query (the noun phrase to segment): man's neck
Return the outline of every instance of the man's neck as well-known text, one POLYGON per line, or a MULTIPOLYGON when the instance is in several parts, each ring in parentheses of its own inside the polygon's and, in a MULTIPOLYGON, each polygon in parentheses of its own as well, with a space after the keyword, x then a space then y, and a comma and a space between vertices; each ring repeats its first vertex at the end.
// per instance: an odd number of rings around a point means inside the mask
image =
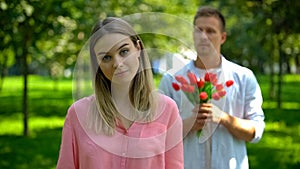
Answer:
POLYGON ((217 56, 211 56, 205 57, 197 56, 197 58, 194 62, 195 67, 202 69, 211 69, 220 67, 222 61, 221 56, 221 55, 217 56))

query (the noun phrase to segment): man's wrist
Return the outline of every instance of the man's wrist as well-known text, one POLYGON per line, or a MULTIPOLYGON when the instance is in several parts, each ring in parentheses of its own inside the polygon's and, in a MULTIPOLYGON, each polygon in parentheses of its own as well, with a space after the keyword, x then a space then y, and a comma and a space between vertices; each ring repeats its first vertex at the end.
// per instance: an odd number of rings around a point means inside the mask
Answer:
POLYGON ((226 124, 228 121, 230 117, 230 115, 224 112, 223 112, 222 116, 220 118, 220 124, 225 125, 226 125, 226 124))

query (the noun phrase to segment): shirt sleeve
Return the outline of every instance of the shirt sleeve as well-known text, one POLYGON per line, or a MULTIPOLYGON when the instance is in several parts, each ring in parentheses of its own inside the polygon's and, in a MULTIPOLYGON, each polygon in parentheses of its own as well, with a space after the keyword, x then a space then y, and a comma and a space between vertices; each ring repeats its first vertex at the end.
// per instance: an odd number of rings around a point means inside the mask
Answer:
POLYGON ((165 73, 160 82, 159 89, 161 93, 168 96, 174 100, 179 110, 180 115, 182 119, 185 119, 191 116, 192 114, 192 110, 194 107, 194 106, 188 99, 182 90, 176 91, 174 90, 172 86, 172 82, 176 82, 176 81, 172 75, 168 73, 165 73))
POLYGON ((255 134, 254 138, 249 142, 253 143, 257 143, 262 137, 265 126, 264 118, 265 118, 262 108, 262 104, 263 100, 260 87, 253 73, 251 71, 251 73, 247 78, 246 86, 245 105, 246 118, 252 120, 253 123, 255 128, 255 134))
POLYGON ((168 127, 166 143, 167 152, 166 150, 165 155, 165 164, 166 164, 165 168, 168 169, 183 169, 184 167, 183 156, 183 152, 182 131, 182 120, 179 114, 178 109, 175 102, 172 100, 169 101, 171 104, 168 105, 168 110, 171 115, 169 120, 168 127))
POLYGON ((162 78, 159 85, 159 89, 161 93, 170 97, 173 98, 172 93, 170 88, 172 87, 170 87, 172 84, 172 76, 170 74, 166 73, 165 73, 162 78))
POLYGON ((71 107, 68 111, 64 125, 62 133, 62 139, 60 149, 59 158, 57 164, 57 169, 78 169, 78 150, 76 144, 74 133, 74 129, 72 124, 72 120, 73 120, 72 116, 76 115, 74 111, 74 107, 72 105, 71 107))

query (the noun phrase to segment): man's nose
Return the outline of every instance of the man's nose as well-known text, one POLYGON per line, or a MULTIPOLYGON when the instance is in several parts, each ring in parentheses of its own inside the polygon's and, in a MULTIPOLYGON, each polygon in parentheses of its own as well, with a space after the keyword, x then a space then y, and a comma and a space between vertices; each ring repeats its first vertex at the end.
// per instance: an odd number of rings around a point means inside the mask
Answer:
POLYGON ((201 34, 200 35, 201 39, 208 39, 207 32, 205 31, 201 31, 201 34))

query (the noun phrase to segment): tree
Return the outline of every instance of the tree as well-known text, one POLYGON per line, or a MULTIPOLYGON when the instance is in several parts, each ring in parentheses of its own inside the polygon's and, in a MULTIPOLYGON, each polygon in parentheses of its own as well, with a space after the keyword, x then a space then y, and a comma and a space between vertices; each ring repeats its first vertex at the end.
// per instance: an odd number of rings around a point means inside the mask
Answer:
POLYGON ((12 49, 15 60, 16 67, 22 68, 18 72, 22 74, 24 80, 22 110, 23 114, 24 132, 23 132, 26 137, 29 133, 28 126, 28 89, 27 85, 29 69, 29 66, 28 66, 33 59, 38 59, 38 57, 32 55, 38 51, 43 51, 39 49, 38 42, 44 42, 55 39, 56 35, 64 31, 66 25, 63 25, 63 23, 58 22, 59 18, 65 15, 70 15, 69 10, 63 10, 64 6, 61 6, 61 1, 54 0, 50 1, 29 1, 21 0, 20 2, 18 1, 1 2, 1 12, 2 18, 9 18, 7 19, 1 19, 1 27, 3 28, 0 35, 8 40, 1 43, 5 43, 2 47, 3 50, 7 50, 12 49))
POLYGON ((235 60, 241 64, 251 68, 253 71, 267 72, 266 66, 270 68, 271 75, 270 82, 270 96, 274 98, 276 93, 277 103, 277 107, 281 109, 281 96, 283 76, 284 73, 290 73, 289 69, 283 69, 285 64, 287 68, 291 67, 290 63, 291 58, 295 57, 295 64, 299 60, 295 56, 299 53, 297 45, 300 42, 296 40, 299 33, 300 27, 299 21, 300 17, 297 13, 297 10, 300 6, 300 2, 288 0, 286 1, 268 1, 255 0, 247 1, 237 1, 232 0, 228 1, 222 1, 218 3, 210 1, 208 2, 213 3, 225 12, 226 17, 229 22, 229 37, 223 49, 232 56, 237 58, 235 60), (275 90, 275 73, 277 73, 277 92, 273 91, 275 90), (279 66, 279 71, 275 72, 274 68, 277 63, 279 66), (294 43, 290 43, 288 39, 292 39, 294 43), (236 48, 232 50, 232 46, 236 46, 236 48))

